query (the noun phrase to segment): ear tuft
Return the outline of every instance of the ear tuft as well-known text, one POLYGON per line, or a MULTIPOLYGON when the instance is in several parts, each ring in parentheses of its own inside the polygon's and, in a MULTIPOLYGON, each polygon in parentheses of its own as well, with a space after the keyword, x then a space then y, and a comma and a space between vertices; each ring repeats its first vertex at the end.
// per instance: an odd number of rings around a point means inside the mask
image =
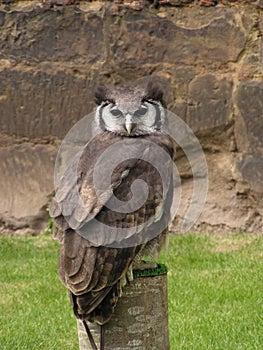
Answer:
POLYGON ((164 93, 162 89, 159 85, 154 84, 153 82, 149 82, 146 88, 146 94, 143 99, 146 100, 152 100, 161 102, 161 103, 165 108, 166 106, 166 104, 163 97, 164 93))
POLYGON ((97 105, 99 105, 103 102, 107 100, 107 89, 103 86, 98 86, 94 94, 95 99, 94 100, 97 105))

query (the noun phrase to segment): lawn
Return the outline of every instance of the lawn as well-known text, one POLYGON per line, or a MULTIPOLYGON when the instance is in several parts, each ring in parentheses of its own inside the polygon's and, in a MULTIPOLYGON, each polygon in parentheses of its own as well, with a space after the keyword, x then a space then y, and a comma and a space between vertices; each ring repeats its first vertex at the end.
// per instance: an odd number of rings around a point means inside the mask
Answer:
MULTIPOLYGON (((171 350, 240 350, 263 349, 263 236, 247 234, 228 235, 189 234, 171 237, 169 251, 166 260, 169 270, 169 314, 171 350)), ((78 344, 75 319, 72 313, 66 290, 57 277, 57 259, 59 247, 57 242, 52 239, 49 234, 36 237, 0 237, 0 303, 1 307, 0 320, 0 338, 1 350, 33 350, 37 349, 78 350, 78 344)))

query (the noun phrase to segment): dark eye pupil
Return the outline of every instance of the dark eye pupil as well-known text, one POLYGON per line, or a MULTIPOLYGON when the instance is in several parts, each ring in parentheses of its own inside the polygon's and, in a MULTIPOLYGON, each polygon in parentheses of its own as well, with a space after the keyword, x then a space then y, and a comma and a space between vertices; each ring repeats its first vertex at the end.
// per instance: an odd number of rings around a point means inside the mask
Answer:
POLYGON ((111 114, 114 116, 121 116, 121 114, 122 114, 120 110, 116 109, 112 110, 111 109, 111 114))
POLYGON ((140 109, 136 111, 137 116, 138 115, 142 115, 141 116, 146 114, 147 110, 147 108, 140 108, 140 109))

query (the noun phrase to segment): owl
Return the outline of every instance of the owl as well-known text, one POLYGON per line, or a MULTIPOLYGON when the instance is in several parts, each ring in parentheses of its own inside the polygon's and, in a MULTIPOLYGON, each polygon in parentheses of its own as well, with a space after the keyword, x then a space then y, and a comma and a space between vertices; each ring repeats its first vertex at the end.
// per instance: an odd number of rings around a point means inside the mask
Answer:
POLYGON ((54 218, 55 227, 54 236, 60 242, 59 275, 62 282, 68 289, 73 309, 77 318, 83 320, 89 339, 93 342, 86 321, 93 322, 102 325, 109 321, 127 280, 132 280, 132 269, 144 268, 143 258, 150 260, 157 257, 162 247, 167 241, 167 228, 170 218, 170 210, 173 194, 172 160, 174 153, 174 142, 166 130, 166 114, 162 88, 150 82, 145 85, 120 85, 113 87, 99 87, 95 93, 96 106, 93 124, 94 136, 69 165, 56 189, 56 193, 50 209, 50 216, 54 218))

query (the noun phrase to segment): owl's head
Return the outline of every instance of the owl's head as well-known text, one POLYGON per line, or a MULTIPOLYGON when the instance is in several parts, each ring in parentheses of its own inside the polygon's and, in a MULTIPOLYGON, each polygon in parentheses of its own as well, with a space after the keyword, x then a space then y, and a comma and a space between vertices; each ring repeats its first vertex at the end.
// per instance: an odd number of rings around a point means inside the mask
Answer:
POLYGON ((100 132, 109 131, 124 136, 136 136, 149 134, 162 131, 165 120, 165 103, 163 99, 163 92, 160 87, 150 82, 146 87, 127 85, 120 85, 113 88, 99 87, 95 94, 95 101, 98 106, 96 110, 95 119, 96 125, 100 132))

